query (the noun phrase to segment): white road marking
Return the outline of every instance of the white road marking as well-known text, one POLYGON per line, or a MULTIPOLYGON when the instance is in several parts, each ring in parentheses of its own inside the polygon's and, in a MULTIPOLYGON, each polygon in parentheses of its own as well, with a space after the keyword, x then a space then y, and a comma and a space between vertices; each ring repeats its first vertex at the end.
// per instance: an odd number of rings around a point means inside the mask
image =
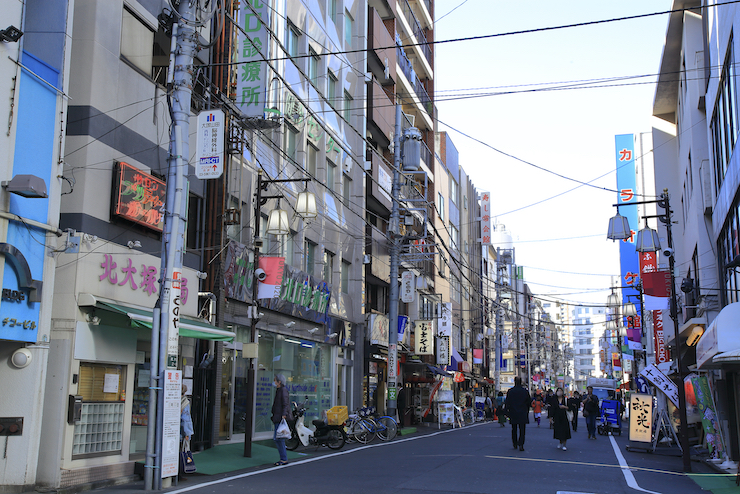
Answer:
POLYGON ((609 438, 616 457, 620 465, 622 472, 629 487, 636 490, 650 494, 661 494, 654 491, 647 490, 642 488, 638 485, 630 468, 623 456, 613 436, 610 435, 609 438))
POLYGON ((421 439, 451 432, 464 430, 468 428, 487 424, 484 422, 469 425, 463 428, 450 429, 428 434, 388 442, 363 446, 349 450, 309 458, 296 462, 292 462, 287 465, 281 466, 276 466, 256 471, 249 472, 191 486, 171 491, 167 494, 177 494, 191 491, 243 478, 249 477, 297 465, 311 462, 340 455, 347 454, 371 448, 386 446, 421 439))

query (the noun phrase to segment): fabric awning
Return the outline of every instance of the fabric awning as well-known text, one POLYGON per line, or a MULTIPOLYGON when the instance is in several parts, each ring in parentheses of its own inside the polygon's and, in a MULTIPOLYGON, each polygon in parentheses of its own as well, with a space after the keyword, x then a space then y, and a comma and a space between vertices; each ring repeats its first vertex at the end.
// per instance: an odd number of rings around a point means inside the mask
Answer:
MULTIPOLYGON (((235 337, 235 333, 220 329, 208 323, 198 319, 185 316, 182 316, 179 324, 179 336, 218 341, 232 341, 235 337)), ((153 322, 153 315, 151 311, 105 302, 98 300, 95 305, 96 308, 119 314, 125 315, 131 320, 132 326, 151 329, 153 322)))
POLYGON ((439 367, 426 364, 428 370, 434 374, 443 376, 448 377, 454 374, 439 367))

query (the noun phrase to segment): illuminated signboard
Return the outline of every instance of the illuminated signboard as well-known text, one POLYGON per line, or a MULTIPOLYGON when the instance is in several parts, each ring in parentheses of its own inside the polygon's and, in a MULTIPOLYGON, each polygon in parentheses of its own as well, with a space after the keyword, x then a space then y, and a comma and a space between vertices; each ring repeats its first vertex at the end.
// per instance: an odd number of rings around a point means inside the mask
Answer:
POLYGON ((115 215, 148 227, 159 232, 163 231, 164 221, 164 215, 162 209, 165 201, 166 185, 163 181, 124 162, 120 162, 116 165, 113 202, 114 200, 113 211, 115 215))

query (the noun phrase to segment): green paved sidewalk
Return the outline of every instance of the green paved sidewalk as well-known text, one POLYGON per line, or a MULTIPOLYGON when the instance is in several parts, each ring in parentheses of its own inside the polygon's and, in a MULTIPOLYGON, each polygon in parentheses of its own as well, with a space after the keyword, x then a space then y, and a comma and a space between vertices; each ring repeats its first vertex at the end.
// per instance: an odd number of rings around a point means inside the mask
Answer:
POLYGON ((689 474, 688 475, 691 479, 704 490, 710 491, 714 494, 740 494, 740 488, 735 484, 736 475, 710 474, 711 475, 689 474))
MULTIPOLYGON (((198 474, 213 475, 235 471, 263 465, 270 465, 279 460, 279 456, 276 448, 254 442, 252 442, 252 458, 243 457, 244 443, 235 443, 221 445, 193 454, 198 474)), ((308 456, 304 453, 297 453, 288 451, 288 461, 308 456)))

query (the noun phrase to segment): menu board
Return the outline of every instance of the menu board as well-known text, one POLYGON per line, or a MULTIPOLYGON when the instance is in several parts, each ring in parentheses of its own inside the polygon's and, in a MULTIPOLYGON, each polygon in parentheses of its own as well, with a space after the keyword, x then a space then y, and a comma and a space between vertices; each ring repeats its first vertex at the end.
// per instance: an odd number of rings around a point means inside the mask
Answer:
POLYGON ((162 478, 178 476, 179 450, 181 403, 181 371, 175 370, 165 370, 164 391, 164 403, 163 420, 162 443, 162 457, 161 474, 162 478))

